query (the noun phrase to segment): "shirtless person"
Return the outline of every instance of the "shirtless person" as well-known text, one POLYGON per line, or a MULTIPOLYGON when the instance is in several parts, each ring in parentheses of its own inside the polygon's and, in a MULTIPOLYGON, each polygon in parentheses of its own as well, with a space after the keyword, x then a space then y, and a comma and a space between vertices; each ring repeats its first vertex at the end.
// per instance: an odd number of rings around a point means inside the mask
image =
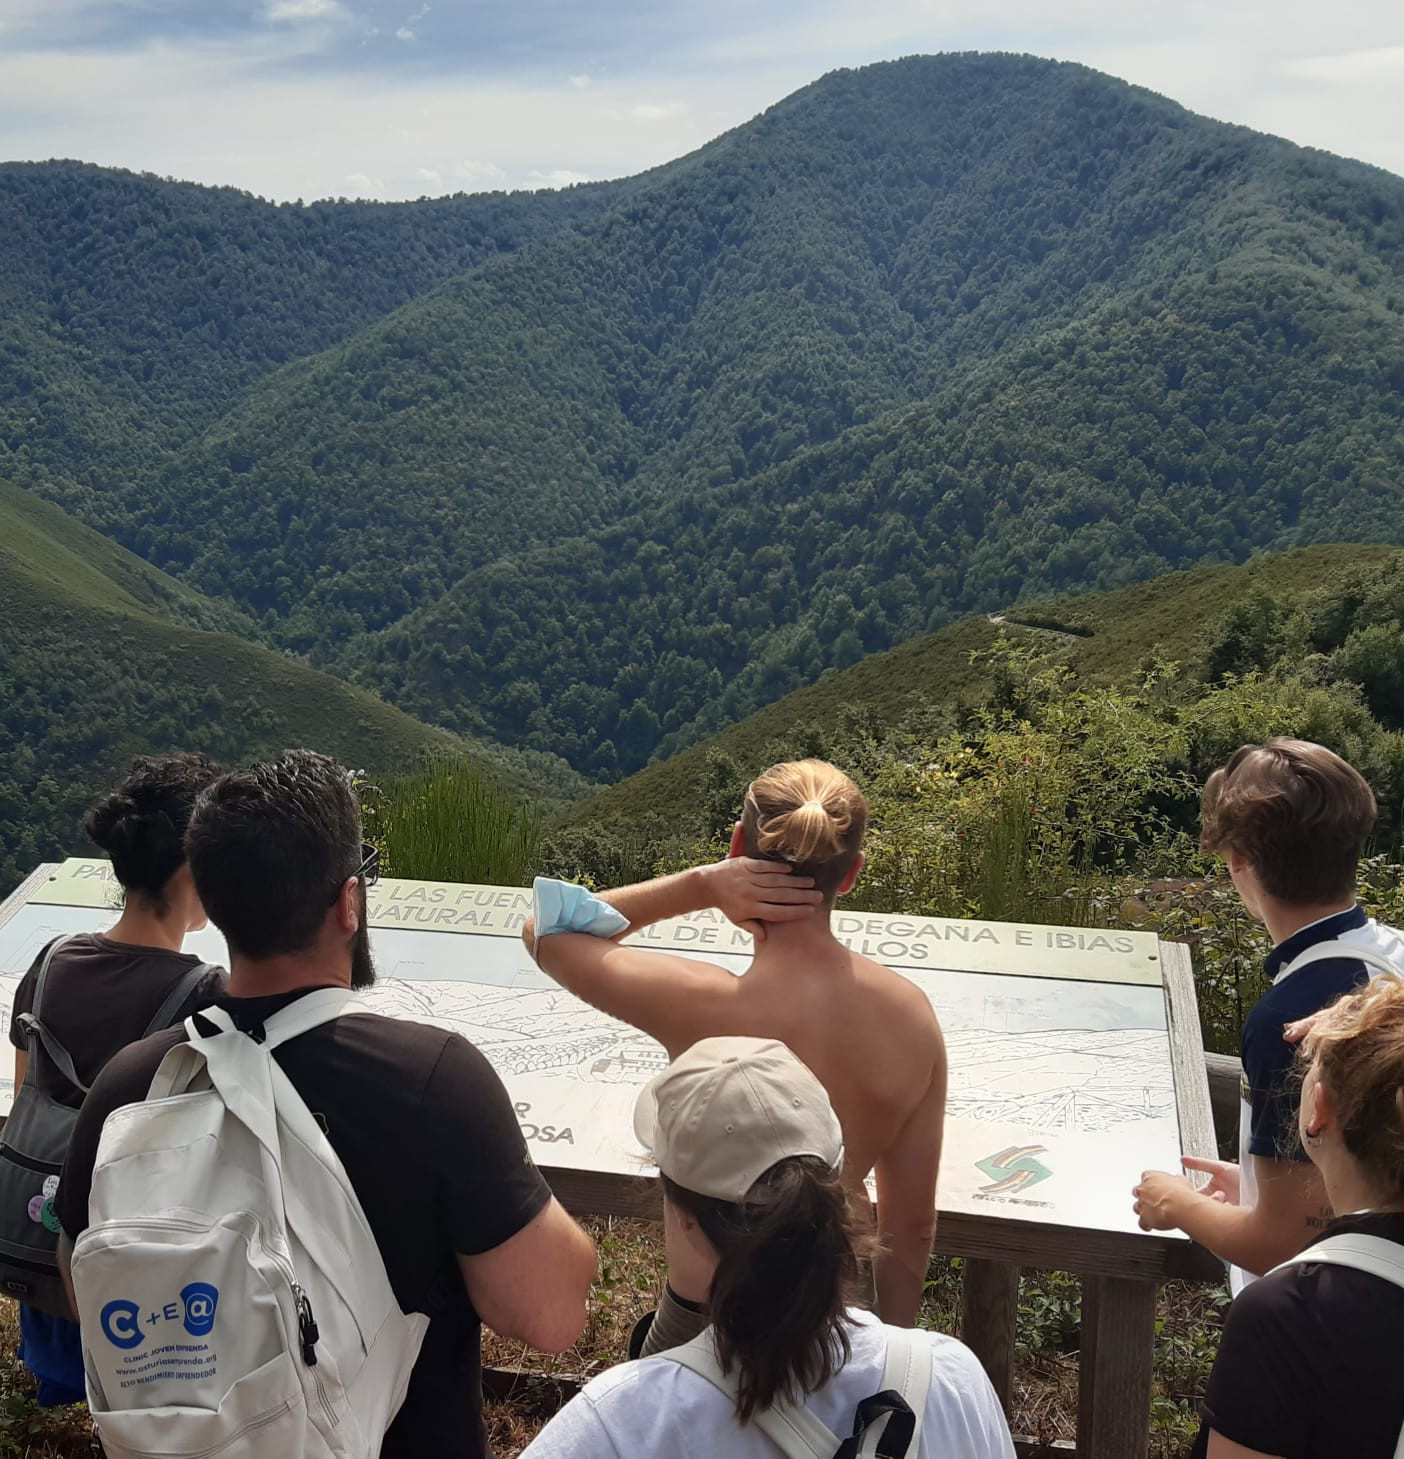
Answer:
MULTIPOLYGON (((846 1170, 864 1201, 863 1177, 875 1170, 880 1248, 873 1265, 878 1310, 884 1323, 910 1327, 916 1318, 934 1235, 936 1182, 942 1138, 947 1068, 942 1033, 925 993, 898 974, 841 946, 830 930, 833 902, 853 887, 864 861, 861 849, 868 805, 849 777, 825 762, 808 760, 773 766, 751 785, 726 860, 602 895, 629 922, 609 939, 570 931, 537 938, 529 922, 523 936, 543 970, 577 996, 653 1036, 674 1060, 700 1039, 716 1036, 751 1036, 783 1040, 826 1087, 843 1129, 846 1170), (753 961, 744 976, 677 954, 619 945, 619 940, 655 922, 714 907, 756 938, 753 961)), ((668 1288, 645 1353, 685 1340, 705 1324, 705 1314, 688 1322, 689 1292, 668 1288)))

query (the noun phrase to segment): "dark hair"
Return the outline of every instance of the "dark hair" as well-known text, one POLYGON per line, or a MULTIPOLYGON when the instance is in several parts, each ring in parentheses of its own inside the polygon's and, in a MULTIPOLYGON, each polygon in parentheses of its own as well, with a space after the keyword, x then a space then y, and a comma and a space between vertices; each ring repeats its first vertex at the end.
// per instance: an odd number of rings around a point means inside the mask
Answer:
POLYGON ((307 750, 290 750, 273 761, 222 776, 201 797, 190 824, 186 847, 196 886, 209 918, 223 934, 233 952, 255 961, 311 947, 341 884, 355 872, 361 858, 361 820, 348 773, 329 757, 307 750))
POLYGON ((1222 853, 1233 852, 1248 860, 1265 892, 1283 902, 1307 907, 1350 896, 1354 889, 1358 863, 1376 821, 1377 809, 1374 794, 1362 776, 1341 758, 1319 744, 1276 737, 1263 744, 1242 746, 1206 783, 1202 799, 1202 850, 1222 853))
POLYGON ((741 1424, 779 1401, 799 1402, 831 1380, 851 1354, 844 1323, 845 1308, 857 1297, 860 1259, 867 1255, 872 1239, 859 1228, 841 1175, 816 1156, 798 1156, 780 1161, 756 1181, 742 1203, 723 1202, 688 1191, 662 1175, 665 1198, 693 1216, 720 1258, 708 1298, 717 1355, 723 1371, 737 1374, 737 1415, 741 1424))
POLYGON ((204 755, 192 753, 137 758, 122 783, 96 803, 86 815, 84 827, 91 840, 110 857, 115 877, 127 895, 145 899, 161 916, 167 909, 165 890, 172 876, 186 861, 184 839, 199 794, 223 773, 220 766, 204 755))
POLYGON ((860 848, 867 822, 868 806, 860 791, 848 776, 826 761, 812 759, 774 764, 748 787, 742 813, 743 838, 747 854, 790 863, 798 874, 811 877, 827 902, 832 903, 860 848))

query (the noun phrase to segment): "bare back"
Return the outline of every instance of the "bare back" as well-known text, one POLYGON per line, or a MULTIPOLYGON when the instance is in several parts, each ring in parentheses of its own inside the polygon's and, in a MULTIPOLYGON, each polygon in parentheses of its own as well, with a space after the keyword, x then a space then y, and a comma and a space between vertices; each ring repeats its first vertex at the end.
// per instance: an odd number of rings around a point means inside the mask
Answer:
POLYGON ((700 1039, 717 1036, 745 1036, 780 1039, 804 1061, 824 1085, 845 1134, 845 1170, 858 1196, 869 1171, 875 1172, 880 1248, 873 1265, 879 1314, 894 1325, 912 1325, 918 1309, 935 1227, 935 1196, 942 1143, 947 1070, 944 1044, 935 1014, 922 991, 897 973, 845 949, 817 918, 806 928, 786 929, 769 922, 751 968, 739 977, 717 965, 675 953, 641 948, 574 932, 544 937, 535 953, 541 966, 578 996, 655 1037, 675 1059, 700 1039))
MULTIPOLYGON (((873 1169, 923 1102, 936 1076, 944 1077, 944 1048, 938 1022, 925 993, 899 974, 832 941, 832 950, 805 948, 802 956, 790 955, 779 937, 763 947, 749 970, 737 980, 735 996, 719 1003, 708 1000, 698 1007, 695 1021, 680 1008, 677 1031, 670 1030, 668 1053, 673 1059, 700 1038, 722 1035, 778 1038, 795 1052, 823 1083, 844 1131, 847 1168, 857 1185, 873 1169)), ((939 1141, 939 1125, 931 1136, 939 1141)))

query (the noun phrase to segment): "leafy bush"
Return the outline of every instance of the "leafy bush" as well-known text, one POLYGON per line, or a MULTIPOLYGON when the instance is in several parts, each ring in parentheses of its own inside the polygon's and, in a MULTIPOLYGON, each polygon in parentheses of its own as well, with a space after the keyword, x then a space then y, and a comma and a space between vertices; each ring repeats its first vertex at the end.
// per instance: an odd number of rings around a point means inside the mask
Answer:
POLYGON ((385 782, 378 790, 361 789, 368 830, 381 848, 385 874, 416 879, 518 886, 528 883, 537 859, 542 827, 541 813, 534 804, 517 800, 488 782, 465 759, 435 758, 420 768, 385 782))

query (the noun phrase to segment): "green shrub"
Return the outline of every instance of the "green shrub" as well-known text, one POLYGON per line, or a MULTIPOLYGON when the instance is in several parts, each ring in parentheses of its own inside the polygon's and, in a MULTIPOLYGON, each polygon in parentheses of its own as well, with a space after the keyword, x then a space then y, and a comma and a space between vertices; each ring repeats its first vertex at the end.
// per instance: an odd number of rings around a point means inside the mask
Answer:
POLYGON ((409 774, 388 781, 377 790, 361 789, 368 832, 382 849, 383 871, 389 875, 419 879, 519 886, 528 883, 536 863, 542 831, 541 811, 533 804, 520 802, 485 781, 467 761, 454 758, 435 759, 409 774))

